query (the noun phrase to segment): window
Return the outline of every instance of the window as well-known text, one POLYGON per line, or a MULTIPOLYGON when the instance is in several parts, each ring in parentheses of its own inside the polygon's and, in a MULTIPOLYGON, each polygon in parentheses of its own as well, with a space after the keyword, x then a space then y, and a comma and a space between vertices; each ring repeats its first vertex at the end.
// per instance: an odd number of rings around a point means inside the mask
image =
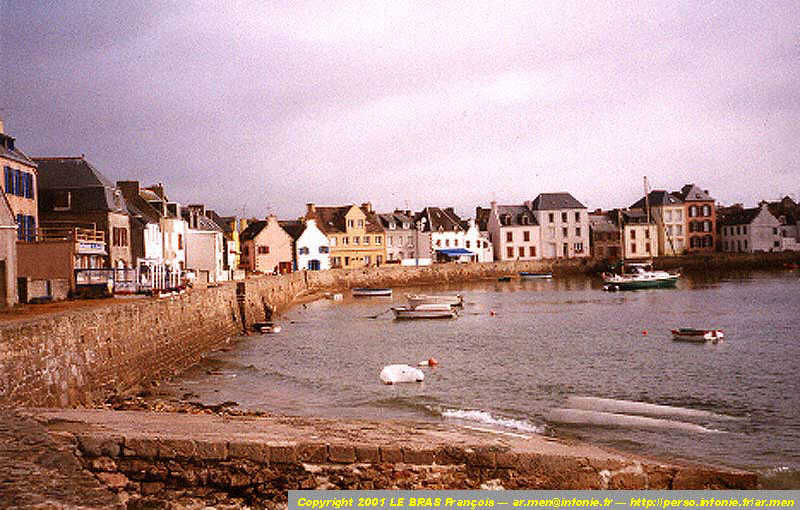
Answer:
MULTIPOLYGON (((703 222, 703 231, 706 232, 711 232, 712 230, 712 225, 711 221, 707 220, 703 222)), ((746 228, 745 226, 745 232, 744 232, 746 235, 746 228)))
POLYGON ((345 256, 344 259, 344 263, 345 267, 349 266, 350 264, 350 258, 349 256, 345 256))
POLYGON ((574 249, 575 253, 583 253, 583 243, 579 242, 580 243, 574 243, 574 249))
POLYGON ((673 219, 677 222, 683 221, 682 220, 682 210, 675 210, 674 212, 675 214, 675 218, 673 219))
POLYGON ((441 247, 441 239, 437 239, 435 243, 435 244, 437 247, 441 247))
MULTIPOLYGON (((413 246, 413 238, 412 236, 408 236, 406 246, 410 247, 413 246)), ((375 243, 377 244, 381 244, 378 242, 375 243)), ((378 238, 376 238, 376 240, 377 242, 378 238)))
POLYGON ((518 257, 522 258, 525 257, 525 248, 521 246, 519 247, 518 248, 518 257))
POLYGON ((506 242, 513 242, 513 232, 509 231, 510 232, 506 232, 506 242))
POLYGON ((631 243, 630 246, 630 252, 632 253, 636 253, 636 243, 631 243))
POLYGON ((536 257, 536 247, 534 246, 530 246, 529 249, 529 256, 532 257, 536 257))
POLYGON ((744 239, 743 242, 744 249, 747 250, 748 248, 748 243, 747 239, 744 239))
MULTIPOLYGON (((375 244, 377 245, 381 245, 382 243, 382 237, 380 236, 375 236, 375 244)), ((378 264, 380 264, 380 261, 378 261, 378 264)))
POLYGON ((53 211, 65 211, 71 209, 71 192, 67 191, 60 190, 58 191, 54 191, 52 195, 53 203, 53 211))
POLYGON ((364 236, 363 240, 365 245, 369 245, 370 243, 370 236, 364 236))
POLYGON ((563 256, 566 257, 568 256, 568 243, 563 243, 562 247, 563 251, 563 256))
POLYGON ((387 245, 388 247, 392 247, 393 245, 393 236, 389 236, 387 239, 387 245))
POLYGON ((512 259, 514 258, 514 254, 513 247, 509 246, 508 248, 507 246, 507 257, 508 259, 512 259))
POLYGON ((177 241, 179 251, 183 249, 183 236, 182 234, 178 234, 177 241))
POLYGON ((13 169, 8 166, 4 166, 4 189, 7 194, 13 194, 13 169))
POLYGON ((360 237, 358 236, 354 236, 353 239, 353 244, 356 245, 360 245, 360 237))
POLYGON ((344 245, 346 246, 349 245, 349 237, 346 236, 342 238, 343 244, 344 245))
POLYGON ((529 242, 530 240, 530 231, 527 231, 527 230, 523 232, 523 241, 525 242, 529 242))
POLYGON ((773 233, 774 235, 778 235, 778 228, 774 227, 773 229, 773 233))
POLYGON ((579 210, 577 213, 576 211, 574 216, 575 218, 575 222, 579 222, 582 220, 580 219, 581 217, 579 210))
POLYGON ((363 227, 364 225, 364 221, 363 219, 359 219, 358 222, 358 227, 363 227))
POLYGON ((664 214, 664 218, 665 222, 671 222, 672 220, 672 211, 670 210, 666 210, 664 214))
POLYGON ((648 242, 645 247, 646 251, 648 254, 651 252, 651 244, 648 242))
POLYGON ((703 212, 703 216, 710 216, 711 214, 711 209, 709 205, 704 205, 702 208, 703 212))
POLYGON ((578 237, 582 236, 581 235, 581 227, 576 227, 575 230, 575 235, 578 237))
POLYGON ((459 241, 460 240, 456 239, 454 241, 454 246, 457 247, 459 246, 459 241))
POLYGON ((548 237, 551 238, 551 239, 555 237, 555 227, 548 227, 548 237))
POLYGON ((679 236, 683 235, 682 229, 682 225, 675 225, 675 235, 679 236))
POLYGON ((629 237, 633 240, 637 239, 636 238, 636 231, 635 229, 631 229, 630 232, 631 236, 629 237))
POLYGON ((383 260, 382 255, 377 255, 376 258, 376 265, 380 266, 382 264, 383 260))
POLYGON ((568 227, 562 227, 562 236, 564 237, 568 237, 568 227))
POLYGON ((259 245, 257 248, 257 252, 260 256, 261 255, 269 254, 269 246, 259 245))
POLYGON ((689 217, 696 217, 697 215, 697 206, 693 206, 695 205, 689 207, 689 217))
POLYGON ((35 241, 36 237, 36 219, 34 216, 18 214, 17 216, 18 232, 17 230, 18 240, 29 242, 35 241))
POLYGON ((119 227, 113 227, 112 232, 113 239, 112 240, 112 246, 121 247, 128 246, 128 242, 127 235, 128 234, 127 229, 119 227))
POLYGON ((469 240, 466 240, 465 243, 465 248, 469 249, 471 244, 469 240))
POLYGON ((780 246, 780 241, 776 240, 777 241, 774 241, 773 245, 775 248, 779 248, 780 246))
POLYGON ((302 247, 298 248, 298 253, 301 255, 305 255, 309 254, 309 248, 307 247, 302 247))
POLYGON ((548 213, 549 224, 550 223, 554 223, 554 213, 548 213))
POLYGON ((445 246, 448 247, 450 246, 450 241, 451 240, 447 239, 445 241, 445 246))
POLYGON ((650 239, 650 230, 648 226, 645 231, 645 239, 650 239))
POLYGON ((562 222, 562 223, 566 223, 568 220, 568 215, 566 212, 562 212, 561 216, 562 222))
POLYGON ((371 256, 368 255, 364 257, 364 260, 366 265, 370 265, 371 263, 371 256))
POLYGON ((329 242, 330 246, 334 247, 337 246, 337 238, 335 237, 331 237, 330 239, 329 237, 329 242))
POLYGON ((348 228, 350 228, 354 227, 354 220, 350 219, 352 220, 347 220, 347 224, 348 228))

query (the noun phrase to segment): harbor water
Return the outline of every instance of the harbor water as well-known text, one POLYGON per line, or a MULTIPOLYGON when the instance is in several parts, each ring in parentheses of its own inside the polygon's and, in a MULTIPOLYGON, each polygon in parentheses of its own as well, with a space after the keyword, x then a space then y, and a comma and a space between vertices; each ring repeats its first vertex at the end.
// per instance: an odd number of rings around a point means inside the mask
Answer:
POLYGON ((176 396, 208 403, 235 401, 243 408, 284 414, 350 418, 440 420, 467 426, 524 434, 538 433, 577 439, 647 456, 718 464, 759 471, 765 487, 800 488, 800 274, 788 271, 685 274, 676 288, 605 293, 599 280, 583 276, 512 282, 489 281, 436 287, 395 289, 393 298, 353 298, 345 293, 343 301, 321 300, 291 309, 281 319, 281 334, 245 336, 232 349, 214 353, 167 386, 176 396), (396 321, 388 309, 405 303, 405 293, 463 293, 465 305, 457 319, 396 321), (436 357, 440 365, 425 369, 424 383, 383 385, 377 376, 385 364, 416 363, 436 357), (670 330, 683 327, 724 329, 725 339, 722 343, 693 344, 673 341, 670 330))

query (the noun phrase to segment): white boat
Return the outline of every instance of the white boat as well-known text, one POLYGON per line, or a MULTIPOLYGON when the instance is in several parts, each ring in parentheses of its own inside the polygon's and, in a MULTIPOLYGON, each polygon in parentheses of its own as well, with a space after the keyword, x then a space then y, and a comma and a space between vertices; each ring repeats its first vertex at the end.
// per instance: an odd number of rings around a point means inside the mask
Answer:
POLYGON ((353 288, 351 292, 353 296, 392 296, 392 288, 353 288))
POLYGON ((678 341, 684 341, 700 343, 710 342, 717 343, 723 340, 724 334, 722 330, 716 329, 702 330, 704 329, 681 328, 676 330, 671 330, 673 336, 673 340, 678 341))
POLYGON ((651 288, 675 287, 680 274, 657 270, 653 270, 651 264, 645 263, 625 263, 622 274, 613 274, 603 273, 604 290, 631 290, 651 288))
POLYGON ((253 329, 258 332, 265 333, 273 334, 278 333, 282 330, 281 326, 272 322, 257 322, 253 324, 253 329))
POLYGON ((393 307, 392 310, 396 319, 424 319, 447 318, 453 318, 457 316, 455 309, 450 304, 421 304, 415 307, 409 306, 393 307))
POLYGON ((549 279, 553 277, 552 273, 548 272, 519 272, 520 279, 549 279))
POLYGON ((421 305, 432 304, 446 304, 450 306, 463 306, 463 296, 459 294, 453 295, 413 295, 406 295, 410 307, 417 307, 421 305))

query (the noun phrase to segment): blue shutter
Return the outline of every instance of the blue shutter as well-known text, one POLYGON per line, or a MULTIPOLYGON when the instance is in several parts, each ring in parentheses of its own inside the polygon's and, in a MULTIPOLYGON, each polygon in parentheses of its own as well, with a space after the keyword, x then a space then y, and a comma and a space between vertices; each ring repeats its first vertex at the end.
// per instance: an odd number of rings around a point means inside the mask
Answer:
POLYGON ((22 214, 17 214, 16 217, 17 224, 18 228, 17 232, 18 236, 18 240, 23 240, 24 238, 24 219, 22 214))
POLYGON ((12 170, 9 166, 5 166, 4 169, 5 184, 4 189, 6 193, 12 193, 12 186, 13 188, 12 179, 12 170))
POLYGON ((20 194, 20 174, 19 170, 15 169, 13 171, 13 178, 12 176, 13 184, 13 194, 18 195, 20 194))
POLYGON ((24 195, 28 198, 34 198, 34 187, 33 174, 31 173, 26 173, 26 195, 24 195))

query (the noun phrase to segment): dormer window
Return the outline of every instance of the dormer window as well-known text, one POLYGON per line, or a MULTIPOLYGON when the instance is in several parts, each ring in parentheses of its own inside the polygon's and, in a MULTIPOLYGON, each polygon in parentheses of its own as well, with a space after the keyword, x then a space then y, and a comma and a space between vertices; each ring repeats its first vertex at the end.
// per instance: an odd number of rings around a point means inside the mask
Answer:
POLYGON ((408 229, 410 228, 410 224, 408 222, 404 222, 403 225, 403 229, 408 229))
POLYGON ((66 211, 70 210, 71 206, 71 191, 58 190, 53 192, 53 211, 66 211))
POLYGON ((508 214, 502 214, 500 220, 501 218, 501 224, 505 226, 506 226, 510 225, 511 221, 510 215, 508 214))
POLYGON ((389 228, 392 230, 396 229, 396 224, 393 222, 389 224, 389 228))

